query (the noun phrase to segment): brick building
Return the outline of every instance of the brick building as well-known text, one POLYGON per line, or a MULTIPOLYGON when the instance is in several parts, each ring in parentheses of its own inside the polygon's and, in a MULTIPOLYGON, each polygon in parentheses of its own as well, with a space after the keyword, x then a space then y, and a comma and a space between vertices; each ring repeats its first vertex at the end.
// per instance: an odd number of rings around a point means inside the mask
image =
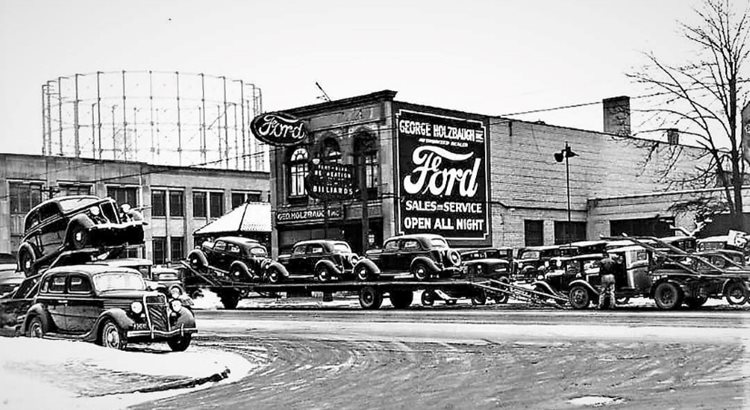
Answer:
POLYGON ((385 91, 283 111, 307 123, 310 137, 300 145, 273 149, 271 161, 271 198, 274 211, 273 250, 287 250, 297 240, 326 237, 346 239, 359 253, 366 247, 377 246, 386 238, 400 233, 429 232, 444 234, 454 247, 541 245, 588 239, 625 232, 633 234, 670 234, 669 225, 692 225, 692 215, 677 215, 668 210, 675 197, 689 197, 697 193, 665 193, 669 186, 661 176, 666 163, 673 164, 672 177, 686 176, 693 172, 702 150, 680 144, 677 137, 661 143, 630 137, 629 99, 625 96, 604 100, 604 132, 589 131, 413 104, 395 100, 396 91, 385 91), (355 187, 364 187, 368 200, 366 225, 363 221, 363 189, 351 199, 324 202, 309 197, 304 180, 312 160, 351 164, 355 171, 355 187), (569 158, 570 208, 568 205, 566 164, 555 161, 554 154, 561 151, 567 142, 577 156, 569 158))
POLYGON ((0 254, 16 254, 23 231, 23 219, 28 210, 51 196, 87 194, 115 198, 119 204, 127 203, 133 206, 142 206, 145 219, 149 224, 146 228, 146 243, 142 249, 135 251, 135 255, 146 257, 157 263, 184 258, 186 251, 194 246, 192 232, 246 201, 269 201, 269 174, 265 172, 227 170, 155 165, 135 162, 13 154, 0 154, 0 254))

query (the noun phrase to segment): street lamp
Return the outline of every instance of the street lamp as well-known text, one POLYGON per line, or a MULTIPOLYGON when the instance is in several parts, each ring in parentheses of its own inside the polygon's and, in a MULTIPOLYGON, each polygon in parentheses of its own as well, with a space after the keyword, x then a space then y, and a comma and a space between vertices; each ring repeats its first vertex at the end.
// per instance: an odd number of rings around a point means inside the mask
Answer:
POLYGON ((578 155, 572 151, 566 140, 564 149, 554 154, 555 162, 561 162, 565 159, 566 171, 567 202, 567 213, 568 225, 566 231, 566 235, 569 243, 570 243, 571 217, 570 192, 569 164, 568 158, 573 157, 578 155))

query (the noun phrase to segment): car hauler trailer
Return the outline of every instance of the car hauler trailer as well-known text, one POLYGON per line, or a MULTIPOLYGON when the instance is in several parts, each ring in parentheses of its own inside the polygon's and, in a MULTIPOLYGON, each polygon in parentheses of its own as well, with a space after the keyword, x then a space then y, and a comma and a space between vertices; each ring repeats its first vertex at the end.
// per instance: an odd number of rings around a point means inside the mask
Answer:
POLYGON ((195 296, 203 288, 211 290, 219 296, 225 308, 234 310, 241 298, 246 297, 251 291, 263 295, 275 294, 283 292, 317 292, 330 293, 346 291, 358 293, 360 306, 364 309, 379 309, 385 297, 389 298, 392 305, 398 309, 404 309, 412 304, 415 291, 422 290, 447 301, 460 297, 467 297, 476 300, 485 300, 488 296, 496 300, 505 300, 509 297, 514 298, 530 303, 551 306, 558 308, 565 302, 565 298, 549 295, 513 285, 505 281, 469 277, 465 279, 438 279, 422 281, 407 280, 359 281, 312 282, 289 282, 277 284, 254 282, 246 282, 235 280, 230 273, 210 266, 202 272, 194 268, 188 261, 180 261, 185 270, 184 283, 188 295, 195 296))

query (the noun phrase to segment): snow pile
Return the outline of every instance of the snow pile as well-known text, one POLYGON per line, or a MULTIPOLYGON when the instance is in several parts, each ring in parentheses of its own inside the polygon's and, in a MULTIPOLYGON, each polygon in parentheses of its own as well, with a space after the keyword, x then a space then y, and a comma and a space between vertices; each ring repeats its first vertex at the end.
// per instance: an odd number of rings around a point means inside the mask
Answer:
POLYGON ((236 354, 192 346, 185 352, 172 352, 158 345, 143 347, 139 345, 134 350, 124 351, 103 348, 89 343, 21 338, 0 338, 0 407, 19 408, 120 408, 141 402, 179 394, 186 389, 159 390, 174 386, 190 386, 201 383, 196 389, 213 385, 215 381, 224 378, 223 383, 236 381, 248 374, 252 367, 248 361, 236 354))

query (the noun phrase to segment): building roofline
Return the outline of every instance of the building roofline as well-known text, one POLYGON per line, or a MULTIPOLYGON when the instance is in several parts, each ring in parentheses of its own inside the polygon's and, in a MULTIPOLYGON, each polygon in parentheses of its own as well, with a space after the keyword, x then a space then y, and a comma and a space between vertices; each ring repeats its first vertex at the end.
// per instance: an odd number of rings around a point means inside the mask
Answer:
POLYGON ((280 110, 279 111, 301 117, 312 115, 320 112, 329 111, 333 108, 339 109, 348 106, 354 106, 368 103, 386 101, 393 101, 397 91, 389 90, 383 90, 367 94, 336 100, 293 108, 280 110))
POLYGON ((186 170, 190 172, 211 170, 209 171, 213 172, 243 174, 241 175, 254 174, 261 176, 270 176, 270 172, 260 171, 250 171, 238 170, 192 166, 160 165, 137 161, 114 160, 106 159, 99 159, 82 157, 48 156, 36 154, 28 154, 0 152, 0 157, 6 158, 9 157, 16 157, 20 159, 39 160, 74 160, 84 162, 106 164, 118 164, 143 166, 153 170, 168 170, 181 171, 186 170))

